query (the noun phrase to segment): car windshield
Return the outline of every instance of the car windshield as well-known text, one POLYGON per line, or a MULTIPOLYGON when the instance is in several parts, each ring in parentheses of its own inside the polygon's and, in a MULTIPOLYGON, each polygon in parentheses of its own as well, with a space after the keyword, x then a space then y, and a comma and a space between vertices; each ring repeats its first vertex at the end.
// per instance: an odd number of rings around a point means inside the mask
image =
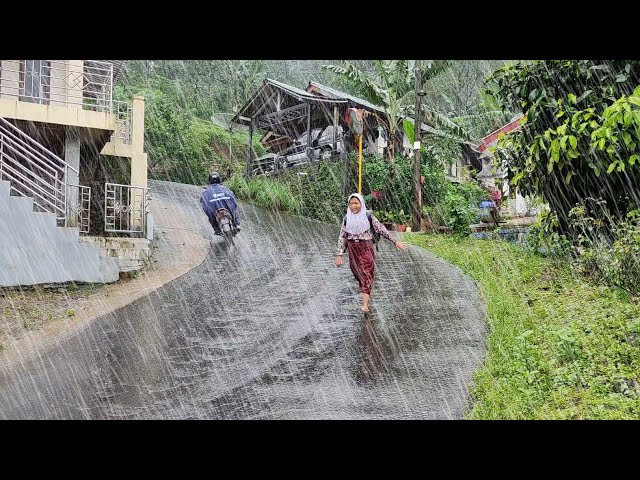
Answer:
MULTIPOLYGON (((307 133, 305 132, 304 134, 299 137, 296 141, 296 143, 302 144, 306 144, 307 142, 307 133)), ((316 129, 312 129, 311 134, 311 138, 312 140, 316 138, 321 129, 317 128, 316 129)))
MULTIPOLYGON (((321 138, 323 139, 331 137, 332 139, 333 135, 333 126, 328 126, 322 133, 321 138)), ((342 133, 342 127, 338 125, 337 130, 337 134, 339 137, 342 133)))

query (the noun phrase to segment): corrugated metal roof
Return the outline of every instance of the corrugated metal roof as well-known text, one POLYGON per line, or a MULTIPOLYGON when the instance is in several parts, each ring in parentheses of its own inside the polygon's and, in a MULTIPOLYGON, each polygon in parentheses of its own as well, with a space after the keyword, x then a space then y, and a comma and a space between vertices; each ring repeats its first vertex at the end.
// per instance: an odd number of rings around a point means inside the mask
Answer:
POLYGON ((316 82, 310 82, 308 88, 312 86, 324 92, 324 95, 327 96, 340 99, 348 99, 354 102, 364 106, 372 110, 379 111, 377 112, 385 113, 384 109, 365 100, 360 98, 324 85, 316 82))
MULTIPOLYGON (((316 82, 310 82, 308 88, 314 87, 322 91, 325 95, 337 98, 349 99, 353 102, 375 111, 385 114, 386 113, 384 109, 366 100, 360 98, 316 82)), ((424 123, 421 123, 422 131, 428 132, 440 136, 454 138, 453 136, 432 127, 424 123)), ((413 119, 407 116, 407 119, 414 123, 413 119)))
POLYGON ((110 60, 110 62, 112 62, 114 66, 114 82, 116 82, 120 75, 124 72, 126 61, 124 60, 110 60))
POLYGON ((329 98, 323 96, 319 97, 296 87, 286 84, 270 78, 266 78, 251 98, 247 100, 245 104, 240 108, 231 121, 235 123, 243 123, 239 118, 247 115, 247 112, 251 110, 251 106, 258 100, 265 88, 271 87, 280 90, 286 94, 302 102, 310 101, 317 102, 323 102, 333 104, 344 104, 348 100, 329 98))
POLYGON ((299 99, 303 100, 301 99, 316 101, 322 101, 330 103, 346 103, 345 99, 327 97, 327 96, 318 97, 318 96, 301 89, 283 83, 272 79, 267 78, 266 82, 271 84, 278 88, 283 90, 299 99))
POLYGON ((496 144, 500 133, 506 134, 521 127, 525 120, 524 114, 519 114, 513 119, 511 121, 492 132, 481 139, 481 143, 478 149, 482 152, 488 148, 496 144))
POLYGON ((125 60, 99 60, 99 61, 111 63, 113 66, 113 82, 115 83, 124 70, 124 67, 127 61, 125 60))

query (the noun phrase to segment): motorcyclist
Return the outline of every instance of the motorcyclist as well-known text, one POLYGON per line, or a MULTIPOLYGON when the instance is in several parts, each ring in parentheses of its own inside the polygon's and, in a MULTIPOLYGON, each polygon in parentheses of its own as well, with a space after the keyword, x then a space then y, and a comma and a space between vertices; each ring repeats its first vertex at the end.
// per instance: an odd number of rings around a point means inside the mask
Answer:
POLYGON ((208 218, 209 222, 212 226, 216 235, 223 235, 214 213, 220 208, 226 208, 231 213, 237 233, 240 231, 240 222, 237 210, 237 200, 232 190, 222 184, 221 176, 216 172, 211 172, 208 177, 208 182, 210 186, 203 192, 200 198, 200 203, 208 218))

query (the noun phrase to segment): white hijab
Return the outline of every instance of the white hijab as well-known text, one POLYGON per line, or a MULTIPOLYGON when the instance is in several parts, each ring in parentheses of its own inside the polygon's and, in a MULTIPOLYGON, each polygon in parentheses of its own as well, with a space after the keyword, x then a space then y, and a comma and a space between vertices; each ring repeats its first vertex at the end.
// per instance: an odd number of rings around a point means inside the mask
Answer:
POLYGON ((345 230, 349 233, 356 235, 364 232, 370 229, 370 225, 368 220, 364 198, 359 193, 354 193, 348 197, 348 202, 354 197, 358 198, 361 204, 361 208, 358 214, 354 214, 348 206, 347 208, 347 214, 345 230))

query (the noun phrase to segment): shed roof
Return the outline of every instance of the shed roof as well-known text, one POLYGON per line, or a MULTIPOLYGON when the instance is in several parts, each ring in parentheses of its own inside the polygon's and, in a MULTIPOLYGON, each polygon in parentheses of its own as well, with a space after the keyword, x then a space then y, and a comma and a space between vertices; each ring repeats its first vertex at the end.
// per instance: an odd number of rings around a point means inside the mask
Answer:
POLYGON ((266 78, 256 92, 241 108, 233 118, 232 122, 247 124, 249 119, 264 111, 269 111, 270 103, 277 92, 282 93, 280 108, 284 109, 298 104, 307 103, 344 104, 348 101, 344 99, 331 98, 321 95, 315 95, 299 88, 271 79, 266 78))

